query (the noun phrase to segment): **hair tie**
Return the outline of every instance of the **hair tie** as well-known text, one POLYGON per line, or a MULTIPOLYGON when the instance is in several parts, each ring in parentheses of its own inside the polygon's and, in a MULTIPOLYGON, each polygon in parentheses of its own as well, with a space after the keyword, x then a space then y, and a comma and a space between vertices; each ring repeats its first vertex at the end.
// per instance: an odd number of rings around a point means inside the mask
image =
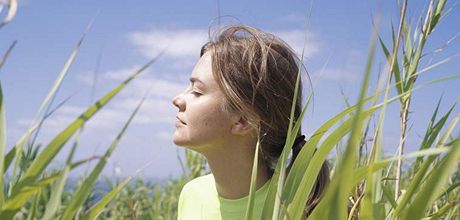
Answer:
POLYGON ((303 146, 306 142, 305 139, 305 135, 301 135, 296 138, 292 147, 293 151, 293 154, 296 156, 300 151, 303 146))

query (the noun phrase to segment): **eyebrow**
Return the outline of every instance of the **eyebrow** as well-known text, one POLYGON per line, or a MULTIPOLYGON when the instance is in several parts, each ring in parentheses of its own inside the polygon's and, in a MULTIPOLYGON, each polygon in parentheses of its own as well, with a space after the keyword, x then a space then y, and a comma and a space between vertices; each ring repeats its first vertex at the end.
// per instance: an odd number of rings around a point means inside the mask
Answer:
POLYGON ((204 82, 199 79, 195 77, 191 77, 190 80, 190 82, 194 83, 197 82, 202 84, 204 85, 206 84, 202 83, 204 82))

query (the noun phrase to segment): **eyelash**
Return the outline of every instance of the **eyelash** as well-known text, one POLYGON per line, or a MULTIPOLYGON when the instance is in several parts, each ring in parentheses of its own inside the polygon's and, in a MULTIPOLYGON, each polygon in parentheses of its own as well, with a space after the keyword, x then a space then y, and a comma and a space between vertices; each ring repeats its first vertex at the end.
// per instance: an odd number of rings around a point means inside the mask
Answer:
POLYGON ((203 94, 200 93, 192 90, 191 93, 196 96, 199 96, 203 94))
POLYGON ((195 96, 200 96, 203 94, 194 90, 192 84, 188 89, 190 93, 194 95, 195 96))

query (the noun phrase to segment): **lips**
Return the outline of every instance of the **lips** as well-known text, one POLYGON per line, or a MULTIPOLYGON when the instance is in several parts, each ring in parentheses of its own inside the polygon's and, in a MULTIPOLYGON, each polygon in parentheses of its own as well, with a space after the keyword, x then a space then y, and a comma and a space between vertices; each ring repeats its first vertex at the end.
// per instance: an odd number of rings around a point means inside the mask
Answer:
POLYGON ((185 125, 187 124, 182 120, 182 119, 177 116, 176 115, 176 119, 181 123, 185 125))

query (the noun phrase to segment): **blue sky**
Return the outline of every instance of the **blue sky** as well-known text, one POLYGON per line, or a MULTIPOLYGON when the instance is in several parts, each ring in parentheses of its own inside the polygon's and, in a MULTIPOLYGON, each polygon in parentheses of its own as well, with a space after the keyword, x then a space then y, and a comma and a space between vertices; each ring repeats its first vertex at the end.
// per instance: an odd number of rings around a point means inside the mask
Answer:
MULTIPOLYGON (((5 51, 14 40, 19 41, 0 74, 6 103, 8 146, 12 146, 29 125, 76 43, 90 21, 95 20, 57 97, 57 103, 72 94, 72 99, 46 122, 38 139, 40 143, 46 144, 53 135, 81 113, 90 104, 93 75, 100 58, 95 96, 100 97, 164 48, 168 48, 164 56, 126 89, 91 121, 87 125, 76 156, 79 159, 102 154, 109 145, 138 102, 149 88, 153 88, 146 103, 120 143, 104 172, 110 176, 118 166, 124 175, 135 175, 137 170, 149 163, 141 172, 143 176, 163 178, 180 175, 181 169, 176 155, 182 153, 182 149, 175 146, 171 140, 177 110, 171 104, 171 98, 188 86, 188 77, 198 56, 200 46, 206 41, 208 30, 216 30, 217 22, 211 23, 218 16, 217 1, 149 1, 145 0, 131 1, 52 1, 47 0, 39 1, 22 0, 16 18, 9 24, 0 30, 0 51, 5 51)), ((220 0, 220 15, 230 15, 222 18, 222 24, 239 23, 255 26, 278 35, 299 52, 304 44, 304 34, 308 32, 305 64, 312 79, 315 96, 315 102, 304 122, 304 131, 308 134, 344 107, 341 89, 352 101, 357 97, 368 49, 373 16, 380 14, 380 33, 388 43, 391 23, 396 24, 398 19, 396 1, 313 1, 235 1, 224 1, 220 0), (312 10, 307 26, 307 16, 311 6, 312 10)), ((444 93, 443 110, 447 109, 459 96, 460 80, 453 80, 441 85, 432 85, 416 92, 413 102, 408 143, 409 150, 415 150, 437 100, 444 93)), ((451 12, 435 31, 426 49, 428 55, 460 32, 460 14, 455 2, 448 2, 447 7, 453 7, 451 12)), ((390 107, 385 130, 385 149, 393 153, 399 133, 398 107, 390 107)), ((459 58, 420 76, 418 84, 440 77, 460 73, 459 58)), ((435 62, 460 52, 458 39, 451 42, 448 47, 434 57, 435 62)), ((409 6, 408 17, 415 21, 420 12, 427 4, 412 0, 409 6)), ((378 48, 373 77, 385 64, 378 48)), ((55 167, 61 166, 68 151, 68 145, 58 157, 55 167)), ((81 173, 88 169, 89 165, 76 172, 81 173)), ((311 89, 306 85, 306 93, 311 89)))

